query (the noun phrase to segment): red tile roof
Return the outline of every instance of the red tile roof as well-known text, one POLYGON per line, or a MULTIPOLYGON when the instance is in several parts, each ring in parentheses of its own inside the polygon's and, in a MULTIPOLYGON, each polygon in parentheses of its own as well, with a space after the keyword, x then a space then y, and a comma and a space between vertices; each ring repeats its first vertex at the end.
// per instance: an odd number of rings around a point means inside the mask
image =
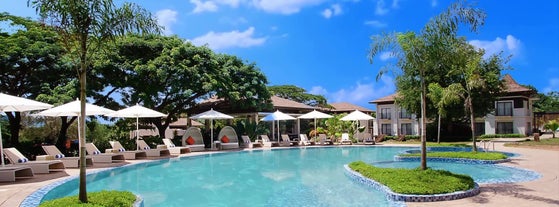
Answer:
POLYGON ((379 103, 390 102, 394 102, 395 100, 395 96, 396 98, 397 93, 396 93, 383 97, 380 98, 369 102, 370 103, 379 103))
POLYGON ((307 109, 314 109, 314 107, 301 103, 287 99, 276 96, 272 96, 271 98, 274 108, 288 108, 307 109))
POLYGON ((507 74, 503 77, 503 79, 505 83, 505 91, 508 92, 528 92, 532 91, 532 90, 523 86, 522 86, 515 81, 512 77, 511 75, 507 74))

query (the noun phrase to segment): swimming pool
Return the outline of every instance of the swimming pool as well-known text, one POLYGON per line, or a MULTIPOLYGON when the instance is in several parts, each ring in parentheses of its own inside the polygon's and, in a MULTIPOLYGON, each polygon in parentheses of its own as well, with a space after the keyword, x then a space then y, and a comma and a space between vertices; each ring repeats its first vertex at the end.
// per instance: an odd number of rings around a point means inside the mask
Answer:
MULTIPOLYGON (((365 147, 344 147, 300 148, 247 151, 168 159, 126 166, 88 175, 88 191, 113 190, 129 190, 143 197, 145 206, 312 206, 385 206, 398 205, 387 200, 382 192, 367 187, 354 182, 346 174, 343 165, 353 161, 360 160, 369 163, 391 163, 396 155, 406 150, 415 148, 406 147, 388 147, 369 146, 365 147)), ((69 195, 77 194, 78 179, 73 179, 51 189, 41 200, 48 200, 69 195)), ((498 176, 513 177, 517 174, 524 174, 522 170, 514 168, 505 168, 498 176)), ((494 168, 478 168, 466 173, 472 175, 490 173, 494 168)))

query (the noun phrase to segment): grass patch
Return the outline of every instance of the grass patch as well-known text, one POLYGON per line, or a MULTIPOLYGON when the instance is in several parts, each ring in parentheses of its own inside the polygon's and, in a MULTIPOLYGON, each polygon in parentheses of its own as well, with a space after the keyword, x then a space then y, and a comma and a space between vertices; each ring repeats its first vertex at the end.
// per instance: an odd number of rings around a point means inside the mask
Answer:
POLYGON ((81 203, 78 198, 78 196, 71 196, 43 202, 38 207, 53 207, 66 206, 70 207, 74 206, 85 207, 131 207, 135 201, 136 197, 133 193, 126 191, 101 191, 99 192, 94 192, 88 193, 88 203, 81 203))
POLYGON ((433 142, 427 142, 427 146, 430 147, 469 147, 471 148, 472 146, 468 144, 471 144, 471 142, 443 142, 439 143, 433 142))
MULTIPOLYGON (((427 157, 449 158, 461 158, 479 160, 499 160, 506 159, 507 157, 504 153, 496 152, 427 152, 427 157)), ((407 154, 400 154, 400 156, 407 157, 419 157, 421 153, 411 153, 407 154)))
POLYGON ((505 146, 559 146, 559 138, 551 138, 549 139, 540 139, 540 141, 538 142, 530 140, 517 142, 513 143, 505 143, 505 146))
POLYGON ((454 174, 448 171, 442 170, 432 170, 434 169, 421 170, 418 168, 414 169, 392 168, 379 168, 360 161, 349 163, 350 168, 366 177, 374 180, 390 188, 393 192, 405 194, 426 195, 430 195, 448 193, 473 189, 475 185, 473 180, 470 176, 458 174, 454 174))

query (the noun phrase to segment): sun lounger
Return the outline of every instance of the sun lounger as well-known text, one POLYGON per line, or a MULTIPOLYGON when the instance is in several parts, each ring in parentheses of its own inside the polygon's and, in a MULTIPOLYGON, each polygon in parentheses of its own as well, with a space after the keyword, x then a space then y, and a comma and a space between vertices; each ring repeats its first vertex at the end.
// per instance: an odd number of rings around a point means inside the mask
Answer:
POLYGON ((58 171, 64 171, 65 167, 62 161, 58 160, 31 161, 30 161, 22 154, 15 148, 5 148, 4 153, 10 162, 15 165, 23 165, 31 167, 33 171, 33 173, 37 174, 48 173, 58 171))
POLYGON ((125 161, 125 158, 123 154, 111 153, 101 153, 101 151, 92 143, 86 143, 86 150, 88 155, 92 158, 94 163, 104 163, 121 162, 125 161))
POLYGON ((340 144, 347 144, 351 145, 352 143, 352 142, 349 138, 349 134, 347 133, 342 133, 340 144))
POLYGON ((185 132, 185 133, 182 138, 182 145, 184 146, 188 146, 192 152, 200 151, 204 151, 205 150, 205 146, 201 132, 200 128, 194 127, 189 127, 185 132))
POLYGON ((27 166, 5 165, 7 166, 4 166, 0 167, 0 182, 15 182, 17 178, 18 179, 26 178, 30 178, 34 177, 33 171, 31 167, 27 166))
POLYGON ((282 141, 280 144, 280 146, 284 146, 282 145, 289 146, 294 146, 299 145, 299 142, 297 141, 292 141, 289 136, 290 135, 284 134, 281 135, 282 141))
POLYGON ((155 157, 170 156, 170 151, 167 149, 160 149, 162 148, 156 149, 152 149, 145 141, 145 140, 140 139, 135 141, 138 143, 140 150, 138 151, 144 151, 148 157, 155 157))
POLYGON ((263 147, 262 143, 258 142, 251 142, 250 138, 248 136, 245 135, 241 136, 241 137, 243 141, 243 147, 248 148, 250 148, 263 147))
POLYGON ((225 126, 225 127, 221 129, 218 135, 219 140, 221 143, 221 148, 224 149, 238 149, 239 147, 239 143, 237 134, 235 130, 230 126, 225 126))
POLYGON ((324 134, 319 134, 319 136, 320 144, 325 145, 333 145, 333 143, 331 139, 326 136, 328 135, 324 134))
MULTIPOLYGON (((78 168, 79 166, 80 157, 66 157, 56 146, 52 145, 44 145, 42 147, 45 152, 48 156, 52 156, 53 158, 57 160, 61 160, 64 164, 65 167, 72 168, 78 168)), ((92 166, 93 162, 91 157, 86 157, 86 166, 92 166)))
POLYGON ((122 146, 120 142, 116 141, 109 141, 109 142, 112 147, 112 149, 106 149, 105 153, 115 153, 124 155, 125 159, 130 160, 139 159, 143 159, 147 157, 147 155, 145 151, 136 150, 132 151, 128 151, 122 146))
POLYGON ((262 139, 262 143, 264 147, 275 147, 280 146, 279 143, 280 142, 274 141, 270 141, 269 137, 266 135, 260 135, 261 139, 262 139))
POLYGON ((363 144, 367 144, 374 145, 375 143, 375 142, 371 134, 372 133, 363 133, 363 138, 364 136, 363 143, 363 144))
MULTIPOLYGON (((173 155, 178 155, 183 154, 190 153, 190 148, 186 146, 175 146, 171 140, 166 138, 162 139, 163 142, 165 147, 168 149, 172 156, 173 155)), ((159 145, 158 146, 159 148, 159 145)))
POLYGON ((311 142, 306 135, 307 134, 300 134, 300 145, 314 145, 314 142, 311 142))

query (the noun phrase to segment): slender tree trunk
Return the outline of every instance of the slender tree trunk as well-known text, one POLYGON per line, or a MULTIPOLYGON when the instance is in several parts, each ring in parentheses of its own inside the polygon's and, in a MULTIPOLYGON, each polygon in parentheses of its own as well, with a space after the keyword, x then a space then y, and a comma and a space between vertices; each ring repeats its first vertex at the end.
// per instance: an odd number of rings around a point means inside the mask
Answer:
POLYGON ((470 121, 472 137, 473 151, 476 152, 477 152, 476 140, 475 135, 475 120, 472 102, 471 97, 467 97, 469 109, 470 115, 470 121))
POLYGON ((79 176, 79 200, 83 203, 88 203, 86 184, 86 152, 85 141, 86 133, 85 129, 86 103, 86 87, 87 65, 86 61, 87 57, 87 33, 83 33, 85 34, 81 34, 80 63, 79 75, 80 85, 80 116, 78 117, 79 145, 79 155, 80 161, 79 165, 80 169, 79 176))
POLYGON ((68 129, 75 119, 76 118, 70 118, 72 119, 68 120, 68 117, 60 117, 62 121, 61 123, 61 127, 59 132, 57 140, 55 145, 65 154, 67 153, 66 145, 68 129))
POLYGON ((422 73, 421 75, 421 104, 421 164, 420 168, 423 170, 427 170, 427 163, 426 158, 427 160, 426 151, 426 92, 425 81, 422 73))
POLYGON ((441 116, 439 112, 438 117, 438 124, 437 139, 437 143, 440 143, 440 138, 441 122, 441 116))
POLYGON ((21 127, 21 113, 19 112, 6 112, 7 117, 8 115, 8 120, 10 124, 9 130, 11 135, 10 140, 11 146, 15 147, 19 147, 19 134, 21 127))

